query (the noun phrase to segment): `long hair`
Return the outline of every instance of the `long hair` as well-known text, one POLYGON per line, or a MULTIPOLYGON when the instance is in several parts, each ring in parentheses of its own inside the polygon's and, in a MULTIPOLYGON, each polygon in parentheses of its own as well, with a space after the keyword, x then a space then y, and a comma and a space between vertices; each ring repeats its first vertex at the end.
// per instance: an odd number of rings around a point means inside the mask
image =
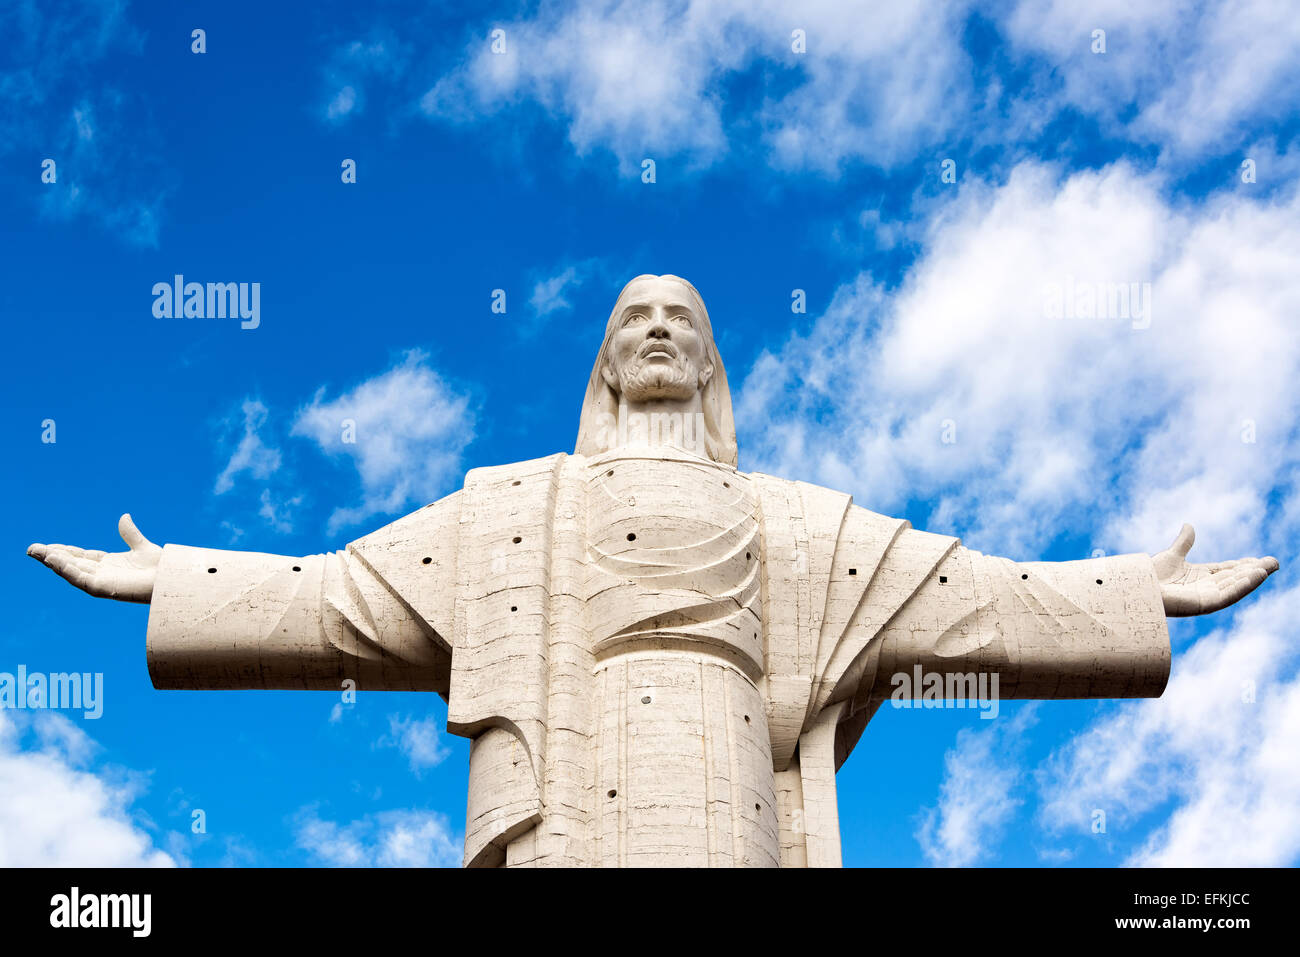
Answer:
POLYGON ((678 283, 690 294, 698 332, 703 337, 706 355, 713 371, 701 393, 705 430, 704 443, 709 459, 735 468, 738 461, 737 443, 731 398, 725 370, 715 343, 709 318, 701 296, 690 282, 675 275, 654 276, 649 274, 636 277, 624 286, 615 303, 607 324, 606 331, 589 380, 582 408, 575 454, 594 457, 608 450, 608 424, 618 420, 619 395, 606 381, 602 371, 607 362, 617 324, 631 286, 642 279, 661 279, 678 283))

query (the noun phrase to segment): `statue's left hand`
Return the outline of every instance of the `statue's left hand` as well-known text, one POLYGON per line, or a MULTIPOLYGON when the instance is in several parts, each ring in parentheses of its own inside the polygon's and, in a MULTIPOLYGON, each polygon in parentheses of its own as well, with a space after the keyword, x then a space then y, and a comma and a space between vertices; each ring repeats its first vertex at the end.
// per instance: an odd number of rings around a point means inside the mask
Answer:
POLYGON ((1185 523, 1171 547, 1153 557, 1156 576, 1159 581, 1166 617, 1183 617, 1212 613, 1233 604, 1250 593, 1280 567, 1276 557, 1248 558, 1205 564, 1192 564, 1185 559, 1195 539, 1194 528, 1185 523))

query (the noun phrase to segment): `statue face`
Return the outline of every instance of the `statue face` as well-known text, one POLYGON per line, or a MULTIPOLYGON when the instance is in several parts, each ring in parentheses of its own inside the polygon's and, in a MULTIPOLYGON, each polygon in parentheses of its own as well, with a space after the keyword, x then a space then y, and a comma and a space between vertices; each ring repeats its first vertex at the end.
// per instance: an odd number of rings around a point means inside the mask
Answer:
POLYGON ((616 318, 617 325, 602 375, 611 388, 629 402, 642 402, 662 399, 687 400, 704 388, 713 371, 689 290, 675 281, 658 278, 637 281, 625 293, 624 304, 616 318))

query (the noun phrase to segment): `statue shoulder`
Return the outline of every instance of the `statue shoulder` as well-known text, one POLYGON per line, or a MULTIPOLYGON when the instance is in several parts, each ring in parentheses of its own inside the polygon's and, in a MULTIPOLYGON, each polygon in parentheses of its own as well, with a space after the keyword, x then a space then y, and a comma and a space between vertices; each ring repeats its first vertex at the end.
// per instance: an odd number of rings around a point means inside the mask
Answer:
POLYGON ((824 523, 833 522, 843 531, 849 526, 862 531, 869 529, 879 534, 886 534, 892 539, 896 534, 910 538, 914 536, 931 537, 931 533, 914 530, 909 521, 879 513, 855 504, 850 494, 803 481, 780 478, 759 472, 741 473, 753 483, 761 498, 766 500, 783 499, 799 505, 796 513, 805 519, 820 515, 824 523))
POLYGON ((565 453, 557 453, 552 455, 508 464, 478 467, 467 471, 464 485, 466 489, 489 488, 503 482, 505 488, 514 487, 514 483, 535 482, 542 477, 553 476, 565 461, 570 458, 581 460, 582 456, 571 456, 565 453))
POLYGON ((560 454, 511 464, 473 468, 466 473, 464 487, 350 543, 347 547, 349 551, 359 555, 381 575, 398 567, 405 569, 413 564, 424 566, 425 574, 443 569, 451 581, 455 580, 455 562, 458 545, 458 528, 473 505, 492 499, 496 491, 525 486, 534 486, 552 476, 561 462, 570 456, 560 454), (440 566, 431 570, 428 565, 440 566))

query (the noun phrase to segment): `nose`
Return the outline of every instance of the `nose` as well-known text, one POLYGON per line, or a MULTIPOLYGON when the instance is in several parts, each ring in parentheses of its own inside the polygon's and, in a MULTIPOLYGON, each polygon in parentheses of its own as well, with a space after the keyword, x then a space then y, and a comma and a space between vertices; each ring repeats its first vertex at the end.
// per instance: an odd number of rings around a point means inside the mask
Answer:
POLYGON ((647 338, 658 339, 671 339, 671 334, 670 327, 666 322, 662 314, 656 314, 650 324, 646 334, 647 338))

